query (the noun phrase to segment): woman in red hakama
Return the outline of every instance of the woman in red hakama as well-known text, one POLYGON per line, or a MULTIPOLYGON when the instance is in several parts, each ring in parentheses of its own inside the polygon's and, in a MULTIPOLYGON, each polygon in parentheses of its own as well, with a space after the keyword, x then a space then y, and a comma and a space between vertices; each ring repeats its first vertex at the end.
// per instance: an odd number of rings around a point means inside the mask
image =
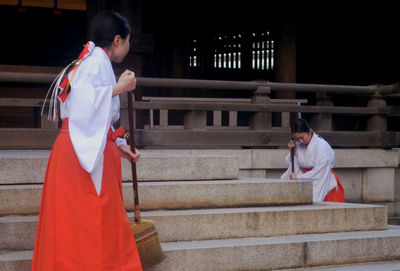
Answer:
POLYGON ((300 180, 309 180, 313 182, 313 201, 316 202, 324 201, 337 202, 345 202, 344 190, 337 175, 333 170, 333 168, 335 161, 335 154, 333 150, 325 140, 314 133, 305 119, 296 119, 292 126, 292 134, 296 142, 290 141, 288 145, 289 149, 295 148, 295 154, 293 158, 293 167, 289 153, 285 158, 288 168, 285 173, 281 176, 281 179, 300 180))
MULTIPOLYGON (((139 157, 131 152, 125 141, 120 143, 121 130, 114 131, 111 127, 119 116, 119 101, 118 94, 133 90, 136 84, 133 72, 125 71, 116 84, 110 61, 121 61, 129 50, 129 30, 127 35, 114 34, 114 42, 107 48, 94 47, 94 43, 89 43, 81 55, 83 60, 69 74, 67 86, 60 95, 61 109, 62 127, 51 152, 44 182, 37 234, 32 263, 32 271, 52 271, 56 270, 87 271, 131 271, 142 270, 133 234, 123 202, 121 168, 121 153, 136 162, 139 157), (71 96, 66 90, 71 82, 71 96)), ((112 12, 105 12, 96 18, 98 23, 102 18, 122 20, 126 24, 124 17, 112 12)))

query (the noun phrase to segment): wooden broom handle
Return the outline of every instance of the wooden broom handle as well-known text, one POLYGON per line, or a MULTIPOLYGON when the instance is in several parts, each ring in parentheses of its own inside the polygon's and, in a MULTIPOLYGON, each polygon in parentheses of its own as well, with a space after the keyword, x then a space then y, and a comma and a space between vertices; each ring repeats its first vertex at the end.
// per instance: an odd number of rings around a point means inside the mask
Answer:
MULTIPOLYGON (((294 172, 294 160, 295 152, 295 148, 293 147, 294 148, 290 148, 290 152, 291 164, 291 168, 293 174, 294 172)), ((292 141, 294 142, 294 140, 292 137, 291 140, 292 141)))
MULTIPOLYGON (((136 167, 136 163, 132 161, 131 165, 132 173, 133 192, 134 198, 134 218, 135 222, 139 223, 141 222, 140 211, 139 203, 138 188, 137 176, 136 167)), ((129 128, 130 144, 131 150, 134 154, 136 152, 134 130, 133 109, 132 103, 133 95, 132 97, 132 92, 127 92, 128 98, 128 108, 129 124, 129 128)))
POLYGON ((293 148, 290 149, 291 161, 291 168, 293 174, 294 172, 294 155, 295 149, 293 148))

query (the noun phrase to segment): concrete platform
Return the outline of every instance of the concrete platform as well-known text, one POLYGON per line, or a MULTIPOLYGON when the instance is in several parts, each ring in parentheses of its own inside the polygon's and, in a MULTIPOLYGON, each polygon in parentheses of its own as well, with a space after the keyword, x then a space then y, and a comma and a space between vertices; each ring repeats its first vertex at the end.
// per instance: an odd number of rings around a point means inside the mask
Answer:
MULTIPOLYGON (((244 238, 220 240, 173 242, 161 243, 162 247, 167 256, 166 260, 152 269, 152 271, 206 271, 259 270, 276 270, 292 268, 303 268, 299 270, 313 270, 312 267, 322 266, 336 268, 343 268, 332 265, 355 264, 382 261, 398 261, 400 257, 400 227, 390 226, 388 230, 378 231, 295 235, 274 237, 252 238, 244 238)), ((30 265, 32 250, 16 252, 0 252, 0 271, 30 271, 30 265)), ((397 270, 395 269, 364 269, 368 270, 397 270)), ((354 270, 350 269, 331 269, 334 270, 354 270)))
MULTIPOLYGON (((261 237, 298 234, 322 233, 356 231, 383 230, 387 228, 387 210, 385 206, 381 206, 339 203, 319 203, 321 204, 277 207, 228 208, 168 211, 150 211, 142 212, 142 217, 155 222, 161 242, 222 239, 254 237, 261 237)), ((0 218, 0 250, 24 250, 33 249, 38 217, 36 216, 8 216, 0 218)), ((129 218, 133 221, 133 213, 128 213, 129 218)))
MULTIPOLYGON (((252 206, 281 205, 306 204, 312 204, 312 183, 307 181, 305 182, 299 182, 264 179, 241 178, 237 180, 218 180, 212 181, 144 182, 138 183, 141 210, 170 209, 220 208, 252 206)), ((35 214, 39 212, 41 200, 42 184, 30 184, 28 185, 0 185, 0 214, 5 215, 30 214, 35 214)), ((126 209, 133 210, 133 195, 131 183, 123 183, 123 189, 126 209)))
MULTIPOLYGON (((158 181, 201 180, 230 179, 234 179, 238 178, 239 166, 239 158, 232 156, 222 156, 182 155, 167 155, 143 154, 141 159, 137 165, 137 172, 138 180, 143 181, 158 181)), ((37 150, 20 150, 16 151, 10 150, 0 150, 0 184, 22 184, 43 183, 45 173, 50 152, 37 150)), ((123 180, 132 180, 130 165, 124 158, 122 161, 122 176, 123 180)))

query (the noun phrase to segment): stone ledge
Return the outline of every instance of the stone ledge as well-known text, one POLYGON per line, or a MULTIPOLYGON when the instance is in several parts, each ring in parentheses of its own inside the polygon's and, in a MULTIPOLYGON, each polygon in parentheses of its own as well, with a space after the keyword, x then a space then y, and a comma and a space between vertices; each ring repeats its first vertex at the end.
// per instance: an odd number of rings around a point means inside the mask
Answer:
MULTIPOLYGON (((282 169, 286 168, 285 158, 288 153, 288 149, 144 149, 141 153, 158 154, 179 154, 202 155, 218 155, 239 157, 239 165, 240 169, 282 169)), ((336 156, 335 168, 347 168, 392 167, 398 167, 400 159, 400 149, 387 150, 379 149, 334 149, 336 156)))
MULTIPOLYGON (((138 179, 142 181, 189 180, 238 179, 239 163, 238 157, 230 156, 206 155, 159 155, 143 154, 141 159, 137 165, 137 171, 138 179)), ((2 151, 0 155, 0 184, 31 183, 42 183, 46 169, 50 151, 2 151)), ((131 180, 131 171, 129 163, 124 158, 122 161, 122 176, 123 180, 131 180)))
MULTIPOLYGON (((171 241, 181 241, 215 239, 274 236, 281 235, 338 232, 372 230, 383 230, 387 228, 387 208, 383 206, 337 203, 322 203, 312 205, 277 207, 267 207, 189 210, 173 211, 147 211, 141 213, 142 218, 153 220, 158 230, 160 240, 164 242, 171 241)), ((8 217, 0 217, 0 249, 7 250, 33 249, 38 216, 10 216, 8 217)), ((133 221, 133 213, 128 213, 129 218, 133 221)))
MULTIPOLYGON (((397 150, 367 149, 334 149, 336 156, 335 168, 365 168, 374 167, 372 168, 381 167, 398 167, 399 161, 399 155, 397 150)), ((289 151, 285 149, 275 149, 273 150, 252 150, 252 162, 251 164, 253 169, 261 168, 274 169, 286 168, 285 158, 289 151)))
POLYGON ((166 243, 161 245, 167 255, 167 259, 156 267, 153 271, 183 270, 187 271, 194 270, 236 270, 240 269, 251 270, 271 270, 286 268, 295 268, 324 265, 334 265, 346 263, 359 263, 363 262, 396 260, 400 259, 400 253, 398 249, 400 242, 400 229, 391 229, 384 231, 337 233, 331 234, 318 234, 261 238, 251 238, 189 242, 166 243), (181 259, 191 259, 187 261, 181 259))
POLYGON ((280 269, 280 271, 396 271, 400 270, 400 261, 388 261, 386 262, 378 262, 362 263, 358 264, 356 263, 344 265, 331 266, 313 267, 304 268, 288 269, 280 269))
MULTIPOLYGON (((168 209, 219 208, 274 205, 308 204, 312 203, 312 182, 298 182, 264 179, 258 179, 242 178, 237 180, 194 181, 162 182, 140 182, 138 185, 141 210, 168 209)), ((25 214, 34 214, 39 212, 41 199, 42 185, 36 184, 31 185, 0 185, 0 215, 25 214)), ((123 183, 123 190, 125 202, 125 207, 129 210, 133 210, 133 195, 131 183, 123 183)))
MULTIPOLYGON (((400 252, 398 248, 400 244, 400 227, 391 226, 388 230, 380 231, 338 233, 322 234, 312 234, 272 237, 198 241, 172 242, 160 243, 167 257, 162 263, 154 267, 151 271, 203 271, 216 270, 220 271, 237 270, 270 270, 287 268, 308 268, 304 270, 312 270, 310 266, 320 266, 322 261, 331 268, 339 264, 364 263, 382 261, 392 261, 400 259, 400 252)), ((0 253, 0 271, 29 271, 33 250, 0 253)))

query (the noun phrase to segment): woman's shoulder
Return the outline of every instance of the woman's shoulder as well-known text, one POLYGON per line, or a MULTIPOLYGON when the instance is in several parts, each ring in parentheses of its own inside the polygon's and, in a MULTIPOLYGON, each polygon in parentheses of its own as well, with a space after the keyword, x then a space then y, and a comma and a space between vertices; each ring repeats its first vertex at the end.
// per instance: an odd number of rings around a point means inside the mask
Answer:
POLYGON ((93 73, 97 73, 101 71, 101 70, 108 69, 111 64, 108 62, 110 62, 106 54, 103 49, 99 47, 94 47, 93 51, 89 57, 83 61, 80 65, 82 67, 88 72, 93 73))
POLYGON ((73 85, 79 82, 82 83, 92 82, 94 85, 113 84, 115 83, 115 77, 112 66, 108 58, 102 48, 96 47, 89 57, 82 61, 79 65, 73 81, 71 84, 73 85))
POLYGON ((318 140, 317 141, 318 148, 321 148, 325 150, 333 151, 333 150, 329 143, 323 138, 319 136, 317 136, 318 140))

